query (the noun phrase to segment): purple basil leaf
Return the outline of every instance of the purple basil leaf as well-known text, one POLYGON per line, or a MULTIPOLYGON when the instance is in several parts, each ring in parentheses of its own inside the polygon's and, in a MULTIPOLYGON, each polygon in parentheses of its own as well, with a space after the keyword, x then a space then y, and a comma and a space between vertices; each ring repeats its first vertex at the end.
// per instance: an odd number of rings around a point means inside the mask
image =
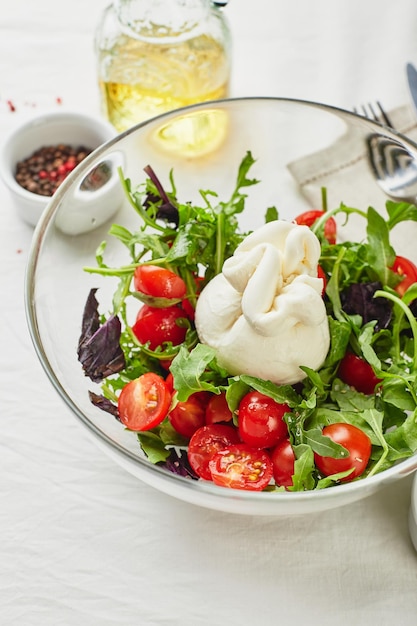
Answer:
POLYGON ((90 290, 84 309, 83 313, 81 334, 78 347, 79 351, 83 343, 89 340, 94 333, 99 329, 100 325, 98 310, 98 302, 95 296, 98 288, 94 288, 90 290))
POLYGON ((86 375, 94 382, 99 382, 106 377, 119 372, 124 369, 126 365, 124 354, 120 346, 121 326, 120 319, 116 316, 111 316, 104 324, 100 326, 98 313, 98 305, 95 295, 96 289, 92 289, 89 294, 83 314, 82 327, 82 332, 79 340, 78 349, 78 358, 86 375))
POLYGON ((348 315, 361 315, 364 324, 374 320, 377 320, 376 330, 384 329, 388 327, 392 316, 392 307, 386 298, 374 298, 374 294, 378 290, 383 288, 380 282, 369 282, 350 285, 341 295, 342 308, 348 315))
POLYGON ((89 391, 89 396, 90 400, 93 405, 110 414, 114 416, 120 422, 119 412, 118 411, 118 407, 109 400, 102 395, 95 394, 94 392, 89 391))
POLYGON ((148 194, 144 204, 145 208, 155 203, 161 199, 162 203, 157 210, 157 217, 164 220, 172 223, 178 226, 179 220, 178 209, 172 204, 159 179, 150 165, 148 165, 143 169, 153 183, 159 193, 159 197, 154 194, 148 194))
POLYGON ((163 467, 169 471, 175 474, 185 477, 189 477, 193 479, 198 479, 198 477, 192 469, 189 463, 187 453, 184 451, 182 451, 178 454, 176 450, 172 448, 168 457, 165 462, 158 463, 158 466, 163 467))

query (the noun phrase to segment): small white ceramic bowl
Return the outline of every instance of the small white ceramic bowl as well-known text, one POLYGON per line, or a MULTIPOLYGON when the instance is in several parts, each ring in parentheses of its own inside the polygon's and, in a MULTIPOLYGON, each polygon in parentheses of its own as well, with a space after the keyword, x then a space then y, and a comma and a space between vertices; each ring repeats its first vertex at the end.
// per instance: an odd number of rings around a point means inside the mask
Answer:
MULTIPOLYGON (((63 144, 74 146, 83 145, 92 150, 116 136, 116 131, 108 122, 84 113, 68 111, 55 111, 41 114, 31 118, 12 130, 7 137, 0 152, 0 175, 9 190, 16 210, 23 220, 34 227, 52 197, 30 192, 20 185, 15 178, 16 165, 20 161, 29 157, 38 149, 44 146, 63 144)), ((78 207, 73 206, 63 222, 63 228, 72 234, 85 232, 109 219, 117 209, 117 202, 112 193, 117 177, 111 163, 103 162, 91 166, 90 177, 84 187, 88 189, 79 198, 78 207), (101 181, 98 188, 92 193, 91 184, 87 185, 92 177, 92 172, 98 174, 101 181), (102 202, 107 195, 112 196, 107 204, 102 202), (100 215, 96 215, 98 205, 100 205, 100 215)))

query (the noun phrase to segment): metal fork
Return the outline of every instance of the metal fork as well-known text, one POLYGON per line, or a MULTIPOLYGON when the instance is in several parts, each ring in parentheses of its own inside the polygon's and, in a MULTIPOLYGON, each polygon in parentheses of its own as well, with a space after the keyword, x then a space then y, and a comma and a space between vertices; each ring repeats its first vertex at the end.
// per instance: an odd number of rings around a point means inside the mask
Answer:
POLYGON ((359 115, 368 119, 372 119, 377 122, 382 123, 391 128, 395 128, 390 118, 381 104, 378 100, 375 103, 375 107, 371 102, 366 105, 361 105, 359 111, 355 106, 353 109, 354 112, 359 115))
MULTIPOLYGON (((368 160, 374 175, 379 185, 386 195, 393 200, 417 204, 417 158, 412 155, 407 147, 401 140, 387 134, 380 132, 373 132, 367 138, 368 160)), ((393 123, 379 101, 376 101, 375 106, 370 103, 361 106, 360 110, 353 108, 354 112, 362 117, 375 121, 394 131, 393 123)))

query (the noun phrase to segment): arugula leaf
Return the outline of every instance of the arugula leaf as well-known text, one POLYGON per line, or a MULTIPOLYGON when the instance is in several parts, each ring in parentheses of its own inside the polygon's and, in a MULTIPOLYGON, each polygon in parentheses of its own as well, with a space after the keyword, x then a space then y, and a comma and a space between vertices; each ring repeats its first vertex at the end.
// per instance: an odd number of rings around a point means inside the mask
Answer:
POLYGON ((316 490, 327 488, 335 483, 338 483, 342 479, 347 477, 355 470, 352 468, 345 471, 330 475, 325 477, 318 480, 317 484, 315 488, 316 490))
POLYGON ((388 224, 388 228, 391 230, 398 224, 403 221, 417 221, 417 205, 404 202, 396 202, 389 200, 386 203, 386 209, 389 217, 388 224))
POLYGON ((382 448, 382 453, 379 458, 378 461, 368 473, 369 476, 377 472, 380 465, 383 465, 386 458, 388 454, 388 445, 384 437, 383 430, 383 421, 384 415, 379 411, 375 409, 369 409, 362 412, 363 417, 372 429, 378 440, 379 444, 382 448))
POLYGON ((214 349, 204 344, 197 344, 195 348, 190 352, 182 345, 177 355, 172 362, 170 369, 174 379, 174 386, 177 391, 178 401, 186 401, 191 394, 201 391, 210 391, 217 394, 221 391, 219 386, 227 376, 227 372, 223 370, 217 365, 215 357, 216 353, 214 349))
POLYGON ((387 223, 381 215, 370 206, 368 210, 367 235, 369 244, 368 255, 368 260, 369 264, 375 271, 378 279, 383 284, 388 284, 389 280, 390 272, 389 268, 393 265, 395 258, 395 252, 390 244, 389 237, 389 229, 387 223))
POLYGON ((339 459, 347 457, 349 453, 343 446, 335 442, 329 437, 323 435, 321 429, 317 428, 304 431, 303 438, 315 453, 321 456, 339 459))
POLYGON ((232 379, 229 379, 228 383, 229 383, 226 389, 226 400, 229 407, 233 415, 233 420, 236 426, 238 422, 236 415, 236 411, 238 410, 239 404, 243 397, 248 393, 250 389, 249 385, 242 381, 240 377, 236 377, 232 379))
POLYGON ((266 212, 265 215, 265 223, 267 223, 278 220, 279 218, 278 212, 276 208, 277 207, 269 207, 266 212))
POLYGON ((154 464, 166 461, 170 454, 170 450, 166 448, 164 443, 157 433, 150 431, 137 433, 137 437, 139 441, 141 448, 150 462, 154 464))
POLYGON ((304 444, 293 446, 295 457, 294 467, 293 486, 288 488, 289 491, 304 491, 314 489, 315 481, 314 473, 315 475, 314 455, 310 446, 304 444))
POLYGON ((291 385, 277 385, 271 382, 248 375, 241 375, 240 377, 241 381, 245 383, 250 387, 261 393, 270 397, 278 403, 287 404, 291 407, 298 405, 300 398, 291 385))
POLYGON ((406 451, 408 456, 417 451, 417 411, 415 408, 405 420, 402 425, 397 428, 393 431, 386 434, 385 439, 390 448, 389 457, 393 457, 393 451, 406 451))

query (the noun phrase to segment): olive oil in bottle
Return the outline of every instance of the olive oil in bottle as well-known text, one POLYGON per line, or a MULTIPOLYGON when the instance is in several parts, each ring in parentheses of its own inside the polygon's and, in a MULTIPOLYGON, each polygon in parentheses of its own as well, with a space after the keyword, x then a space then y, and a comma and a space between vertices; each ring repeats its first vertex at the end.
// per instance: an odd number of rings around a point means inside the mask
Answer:
MULTIPOLYGON (((120 0, 107 8, 97 33, 96 45, 101 103, 103 113, 119 132, 160 114, 199 102, 221 99, 227 97, 229 92, 230 60, 230 35, 222 11, 206 0, 120 0)), ((199 114, 192 123, 184 122, 184 115, 177 125, 177 129, 164 127, 159 134, 159 139, 169 150, 184 149, 192 144, 192 136, 197 124, 201 130, 201 123, 205 125, 204 133, 224 134, 224 116, 215 115, 203 120, 203 114, 199 114)), ((219 138, 207 136, 208 144, 216 144, 219 138)))

